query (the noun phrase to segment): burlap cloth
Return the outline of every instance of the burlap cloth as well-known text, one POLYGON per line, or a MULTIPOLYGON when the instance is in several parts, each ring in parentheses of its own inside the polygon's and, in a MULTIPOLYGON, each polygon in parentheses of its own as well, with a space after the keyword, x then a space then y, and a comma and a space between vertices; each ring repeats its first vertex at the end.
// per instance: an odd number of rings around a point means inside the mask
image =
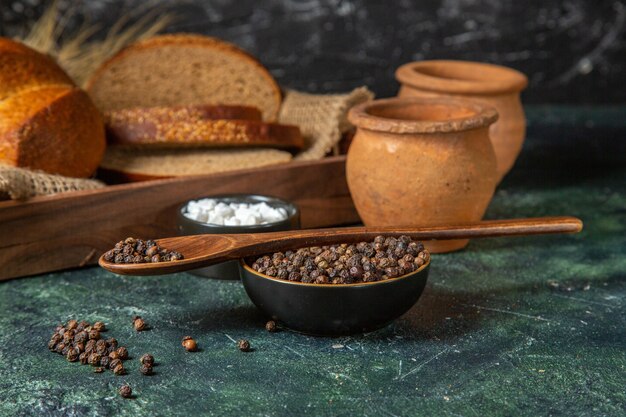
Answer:
MULTIPOLYGON (((302 152, 295 156, 295 160, 312 160, 321 159, 337 145, 341 139, 342 134, 351 128, 347 118, 347 112, 352 106, 371 99, 375 96, 365 87, 360 87, 346 94, 319 95, 303 93, 291 90, 286 93, 279 115, 279 123, 298 125, 306 141, 306 147, 302 152)), ((98 180, 71 178, 39 172, 4 165, 0 165, 0 199, 26 199, 34 196, 100 188, 106 185, 98 180)))
POLYGON ((98 180, 73 178, 20 168, 4 165, 0 165, 0 199, 4 199, 8 196, 11 199, 26 199, 35 196, 82 190, 94 189, 103 187, 106 185, 98 180))
POLYGON ((342 134, 349 130, 352 126, 347 119, 347 113, 350 108, 358 104, 373 98, 373 94, 365 87, 360 87, 347 94, 317 95, 291 91, 287 92, 279 113, 279 123, 298 125, 306 143, 305 149, 296 156, 295 160, 312 160, 321 159, 337 145, 341 139, 342 134))

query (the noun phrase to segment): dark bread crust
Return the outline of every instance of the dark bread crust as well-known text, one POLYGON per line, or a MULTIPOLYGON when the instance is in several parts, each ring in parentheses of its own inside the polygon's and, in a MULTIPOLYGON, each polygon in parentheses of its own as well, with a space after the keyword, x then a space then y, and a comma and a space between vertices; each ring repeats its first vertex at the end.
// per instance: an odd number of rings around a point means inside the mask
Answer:
POLYGON ((239 59, 245 61, 254 67, 258 72, 264 76, 266 84, 271 88, 274 102, 278 104, 270 116, 266 119, 272 121, 277 119, 282 95, 280 88, 273 77, 260 61, 238 47, 234 45, 216 38, 193 34, 182 33, 167 35, 159 35, 133 44, 128 46, 106 61, 99 67, 85 84, 85 89, 94 97, 96 87, 98 82, 105 73, 109 70, 111 66, 120 62, 130 55, 143 50, 156 49, 166 46, 186 46, 206 48, 211 48, 235 56, 239 59))
POLYGON ((137 123, 108 125, 107 134, 109 140, 112 144, 148 147, 171 147, 190 146, 213 147, 270 147, 298 151, 304 147, 304 140, 297 126, 285 125, 248 120, 207 120, 198 119, 186 121, 161 121, 157 122, 146 120, 137 123))

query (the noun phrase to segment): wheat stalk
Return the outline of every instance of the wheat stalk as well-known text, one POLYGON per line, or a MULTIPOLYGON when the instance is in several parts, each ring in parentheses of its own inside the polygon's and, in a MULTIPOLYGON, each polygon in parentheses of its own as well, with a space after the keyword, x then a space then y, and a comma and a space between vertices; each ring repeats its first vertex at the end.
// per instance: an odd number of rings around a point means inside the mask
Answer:
POLYGON ((99 26, 84 24, 73 33, 66 33, 66 25, 72 13, 71 9, 64 17, 59 15, 58 4, 55 0, 33 25, 27 35, 20 40, 34 49, 54 57, 78 85, 82 86, 95 70, 105 61, 131 43, 154 36, 176 20, 172 14, 162 14, 157 17, 160 11, 155 9, 145 14, 143 18, 129 24, 129 18, 125 16, 121 17, 107 32, 103 40, 91 40, 92 35, 98 31, 99 26))

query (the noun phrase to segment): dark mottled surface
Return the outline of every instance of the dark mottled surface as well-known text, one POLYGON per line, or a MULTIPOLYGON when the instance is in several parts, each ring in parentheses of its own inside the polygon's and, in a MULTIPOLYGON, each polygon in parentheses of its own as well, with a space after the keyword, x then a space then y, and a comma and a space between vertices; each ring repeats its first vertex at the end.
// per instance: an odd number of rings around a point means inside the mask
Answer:
POLYGON ((117 277, 96 267, 0 283, 0 415, 72 416, 235 415, 239 416, 350 415, 388 416, 411 415, 473 416, 488 415, 622 416, 626 414, 626 143, 624 139, 626 108, 530 108, 529 138, 517 166, 500 187, 488 211, 491 218, 569 214, 582 217, 587 227, 580 235, 473 241, 464 252, 434 256, 429 286, 414 308, 391 326, 370 334, 332 339, 311 337, 285 331, 269 335, 263 328, 264 321, 237 282, 212 281, 185 274, 149 278, 117 277), (105 321, 116 338, 130 349, 129 375, 94 374, 89 367, 66 362, 61 356, 47 352, 46 341, 55 323, 71 318, 105 321), (146 351, 154 354, 158 365, 152 378, 139 375, 137 358, 146 351), (152 330, 136 334, 129 319, 139 313, 152 325, 152 330), (188 354, 180 346, 181 337, 193 334, 202 351, 188 354), (132 386, 137 398, 122 400, 115 392, 124 381, 132 386), (247 337, 256 351, 239 353, 233 340, 247 337))
MULTIPOLYGON (((144 16, 152 4, 178 15, 179 21, 169 28, 171 32, 188 31, 217 36, 240 45, 260 58, 283 85, 311 92, 343 91, 366 84, 381 97, 395 95, 398 86, 393 77, 394 69, 408 61, 440 58, 486 61, 513 67, 529 75, 531 83, 525 98, 531 103, 625 103, 626 97, 623 80, 626 69, 626 3, 622 0, 436 0, 417 1, 403 0, 384 1, 360 0, 155 0, 148 2, 141 0, 59 0, 70 28, 84 19, 106 29, 122 15, 134 19, 144 16)), ((0 35, 18 34, 52 0, 1 0, 0 5, 0 35)))

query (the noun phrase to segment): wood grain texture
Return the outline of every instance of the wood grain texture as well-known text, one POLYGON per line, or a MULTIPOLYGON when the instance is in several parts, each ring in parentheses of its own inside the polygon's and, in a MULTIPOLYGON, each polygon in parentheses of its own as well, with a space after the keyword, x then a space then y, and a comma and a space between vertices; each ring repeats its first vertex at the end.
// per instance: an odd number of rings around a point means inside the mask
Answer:
POLYGON ((318 246, 342 243, 353 243, 372 240, 379 235, 406 235, 416 240, 440 240, 511 236, 519 236, 560 233, 579 233, 582 229, 582 221, 572 217, 547 217, 539 218, 484 221, 470 224, 416 228, 417 227, 360 227, 301 230, 265 233, 180 236, 158 240, 157 243, 164 248, 180 252, 185 258, 180 261, 152 263, 128 264, 117 264, 105 261, 101 256, 99 264, 104 268, 112 272, 125 275, 158 275, 191 270, 230 260, 311 246, 318 246))
POLYGON ((292 163, 278 166, 205 176, 200 176, 112 186, 101 189, 34 198, 25 202, 9 201, 0 204, 0 280, 92 264, 96 262, 100 254, 125 237, 157 238, 176 235, 174 209, 186 200, 223 193, 252 193, 270 195, 292 201, 301 209, 301 223, 303 228, 324 227, 357 223, 359 219, 351 201, 345 178, 345 157, 332 157, 321 161, 292 163))

